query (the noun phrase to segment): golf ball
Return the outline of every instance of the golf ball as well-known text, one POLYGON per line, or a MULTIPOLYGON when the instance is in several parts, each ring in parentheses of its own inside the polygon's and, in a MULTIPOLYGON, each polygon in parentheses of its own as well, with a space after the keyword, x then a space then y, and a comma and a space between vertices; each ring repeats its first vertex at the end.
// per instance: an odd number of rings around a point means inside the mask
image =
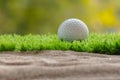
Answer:
POLYGON ((66 41, 82 40, 83 40, 87 39, 89 35, 89 31, 87 26, 84 22, 80 20, 75 18, 70 18, 72 19, 68 19, 63 22, 60 26, 58 30, 58 38, 66 41))

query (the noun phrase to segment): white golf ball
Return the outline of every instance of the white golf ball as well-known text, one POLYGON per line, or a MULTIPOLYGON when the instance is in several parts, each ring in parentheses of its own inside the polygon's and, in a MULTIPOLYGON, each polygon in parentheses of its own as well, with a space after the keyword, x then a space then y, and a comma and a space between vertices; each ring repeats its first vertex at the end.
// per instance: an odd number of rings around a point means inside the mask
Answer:
POLYGON ((89 35, 89 31, 87 25, 82 21, 78 19, 72 18, 71 19, 65 20, 60 26, 58 30, 58 38, 66 41, 82 40, 83 40, 87 39, 89 35))

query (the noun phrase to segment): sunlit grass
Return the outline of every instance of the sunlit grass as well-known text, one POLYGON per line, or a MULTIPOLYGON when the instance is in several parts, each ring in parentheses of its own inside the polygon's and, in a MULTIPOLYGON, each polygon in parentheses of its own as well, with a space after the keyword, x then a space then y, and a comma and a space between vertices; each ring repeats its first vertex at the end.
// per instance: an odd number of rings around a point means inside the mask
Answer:
POLYGON ((25 51, 42 50, 70 50, 82 52, 90 52, 106 54, 120 54, 120 33, 113 33, 107 34, 109 33, 103 34, 99 34, 93 33, 89 36, 88 40, 78 41, 69 42, 65 41, 62 41, 58 39, 57 35, 33 35, 31 34, 22 36, 18 35, 14 34, 16 35, 4 34, 6 35, 0 35, 0 51, 25 51))

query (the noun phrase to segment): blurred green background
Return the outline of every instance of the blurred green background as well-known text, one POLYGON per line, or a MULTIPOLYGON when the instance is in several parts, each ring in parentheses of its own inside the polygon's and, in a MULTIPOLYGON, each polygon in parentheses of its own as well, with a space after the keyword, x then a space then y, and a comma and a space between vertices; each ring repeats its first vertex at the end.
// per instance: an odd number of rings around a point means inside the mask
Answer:
POLYGON ((8 33, 13 34, 13 33, 22 34, 30 34, 28 33, 37 34, 44 34, 49 33, 56 34, 59 26, 63 21, 69 18, 78 18, 82 20, 88 25, 90 32, 95 32, 99 33, 108 32, 118 32, 120 29, 120 4, 120 0, 0 0, 0 34, 8 33))

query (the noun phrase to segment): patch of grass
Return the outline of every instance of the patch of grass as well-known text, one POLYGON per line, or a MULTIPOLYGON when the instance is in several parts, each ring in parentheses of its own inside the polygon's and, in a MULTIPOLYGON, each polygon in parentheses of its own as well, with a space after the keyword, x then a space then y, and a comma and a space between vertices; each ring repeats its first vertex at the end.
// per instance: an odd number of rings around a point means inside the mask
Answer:
POLYGON ((1 35, 0 36, 0 51, 24 51, 41 50, 72 50, 82 52, 90 52, 106 54, 111 54, 118 55, 120 54, 119 50, 120 52, 120 33, 112 33, 100 34, 92 33, 87 40, 79 41, 68 42, 66 41, 62 41, 58 39, 57 35, 33 35, 31 34, 22 36, 14 34, 14 35, 7 34, 1 35))

